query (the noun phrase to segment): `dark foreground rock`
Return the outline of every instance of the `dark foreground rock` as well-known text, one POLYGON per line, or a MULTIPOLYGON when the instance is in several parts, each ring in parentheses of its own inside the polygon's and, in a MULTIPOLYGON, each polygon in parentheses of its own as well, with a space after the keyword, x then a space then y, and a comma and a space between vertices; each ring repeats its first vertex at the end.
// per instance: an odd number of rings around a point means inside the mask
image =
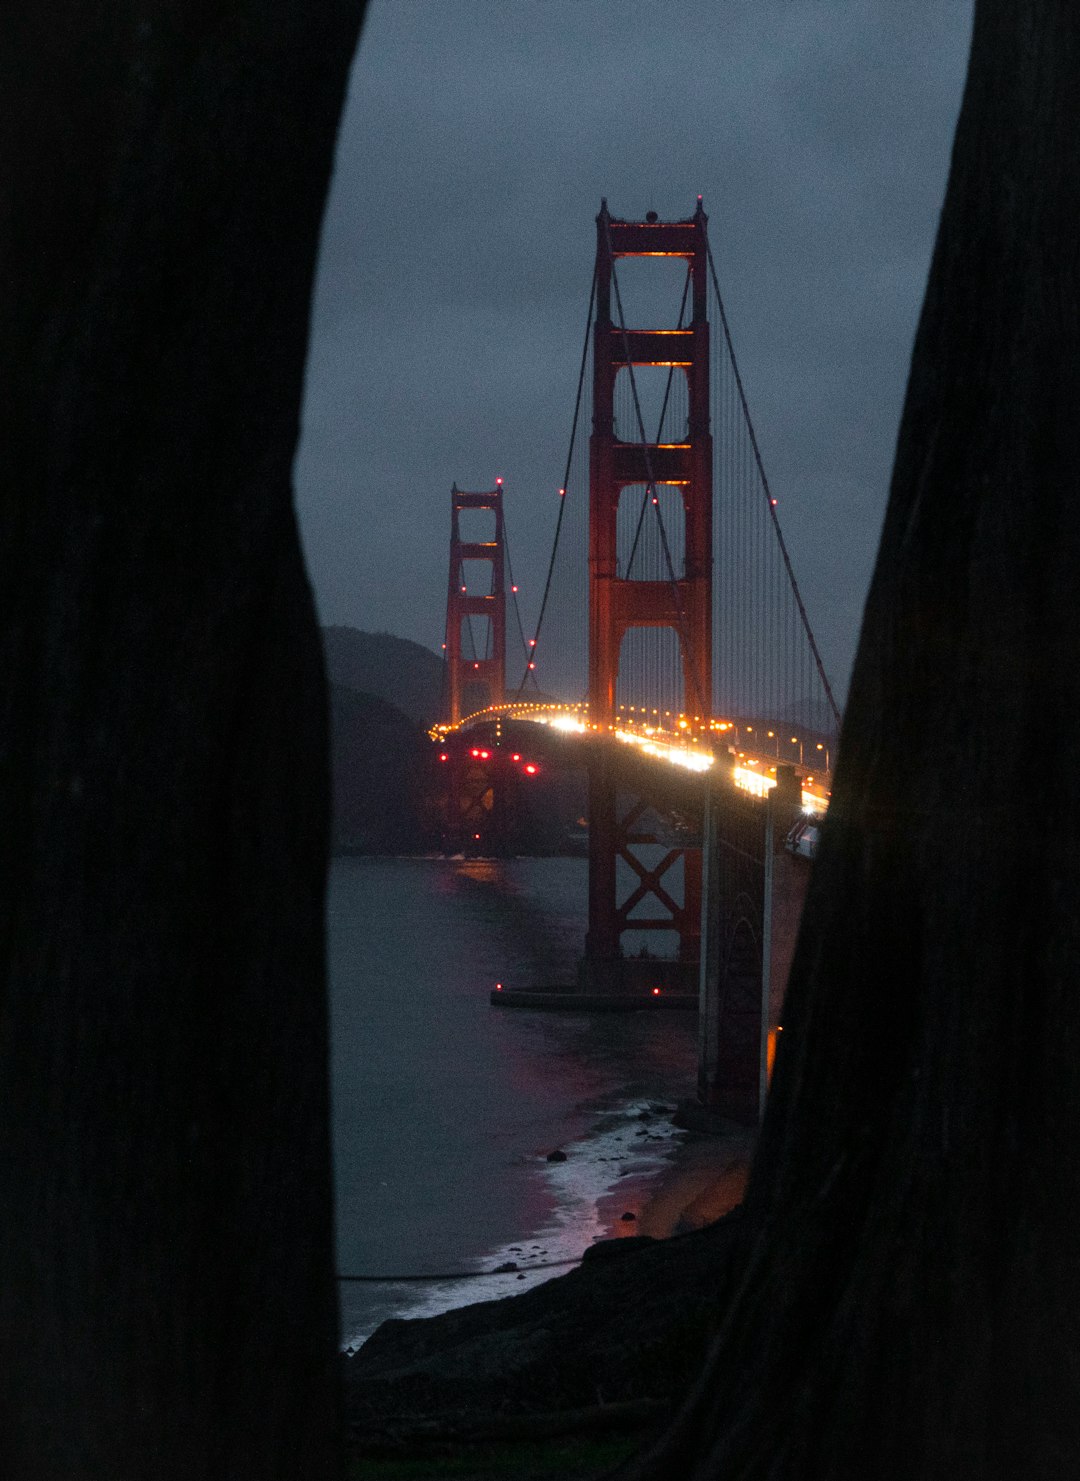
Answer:
POLYGON ((701 1364, 707 1337, 722 1303, 741 1224, 738 1210, 706 1229, 660 1241, 639 1237, 606 1242, 591 1249, 580 1268, 517 1296, 468 1306, 428 1319, 387 1321, 344 1366, 346 1413, 357 1443, 377 1448, 385 1444, 440 1435, 468 1436, 584 1430, 609 1415, 627 1426, 661 1417, 690 1384, 701 1364))

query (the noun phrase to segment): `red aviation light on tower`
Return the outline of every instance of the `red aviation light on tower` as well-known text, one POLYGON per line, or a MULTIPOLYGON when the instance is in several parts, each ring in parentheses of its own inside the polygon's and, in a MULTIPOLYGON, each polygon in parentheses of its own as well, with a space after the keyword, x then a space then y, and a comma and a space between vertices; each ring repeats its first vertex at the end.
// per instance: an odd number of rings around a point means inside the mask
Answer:
POLYGON ((501 488, 503 484, 503 480, 500 476, 495 479, 496 487, 501 488))

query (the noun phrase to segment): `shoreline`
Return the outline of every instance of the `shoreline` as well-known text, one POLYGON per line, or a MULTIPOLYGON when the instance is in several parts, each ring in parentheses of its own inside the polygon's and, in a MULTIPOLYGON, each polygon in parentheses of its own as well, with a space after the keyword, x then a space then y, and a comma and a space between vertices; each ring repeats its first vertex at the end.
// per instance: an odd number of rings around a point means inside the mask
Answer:
POLYGON ((547 1183, 555 1198, 554 1217, 544 1228, 480 1256, 474 1270, 404 1285, 390 1280, 374 1284, 377 1295, 365 1312, 342 1320, 341 1347, 348 1354, 359 1350, 378 1326, 388 1318, 420 1320, 476 1303, 518 1295, 580 1265, 590 1248, 609 1241, 643 1236, 658 1241, 700 1229, 723 1217, 742 1201, 756 1138, 756 1130, 730 1128, 716 1135, 674 1127, 671 1107, 639 1102, 614 1118, 611 1125, 566 1145, 567 1155, 545 1168, 547 1183), (617 1173, 610 1164, 626 1163, 617 1173))
POLYGON ((631 1172, 599 1200, 598 1211, 607 1239, 643 1236, 660 1239, 702 1228, 727 1214, 742 1201, 756 1142, 756 1132, 749 1129, 714 1135, 687 1131, 661 1171, 638 1176, 631 1172))

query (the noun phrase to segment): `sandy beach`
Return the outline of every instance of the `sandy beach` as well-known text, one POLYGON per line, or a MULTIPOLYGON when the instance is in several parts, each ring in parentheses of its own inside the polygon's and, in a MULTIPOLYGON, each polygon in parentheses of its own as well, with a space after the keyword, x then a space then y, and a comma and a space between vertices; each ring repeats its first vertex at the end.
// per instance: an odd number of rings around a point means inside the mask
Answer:
POLYGON ((606 1236, 612 1238, 640 1235, 662 1238, 700 1228, 726 1214, 742 1200, 757 1134, 748 1128, 713 1136, 688 1131, 671 1154, 665 1169, 642 1177, 629 1172, 598 1205, 606 1236))

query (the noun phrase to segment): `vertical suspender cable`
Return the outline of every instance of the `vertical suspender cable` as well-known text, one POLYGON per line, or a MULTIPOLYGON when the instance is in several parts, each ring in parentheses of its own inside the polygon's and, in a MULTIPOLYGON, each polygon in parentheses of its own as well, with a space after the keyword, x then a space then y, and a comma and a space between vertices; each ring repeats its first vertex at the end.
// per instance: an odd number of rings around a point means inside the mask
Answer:
POLYGON ((818 674, 837 727, 840 723, 840 715, 801 596, 784 539, 769 486, 736 360, 725 309, 720 291, 710 245, 706 241, 707 255, 723 329, 743 413, 776 538, 778 542, 789 582, 799 610, 801 621, 813 654, 818 674))

